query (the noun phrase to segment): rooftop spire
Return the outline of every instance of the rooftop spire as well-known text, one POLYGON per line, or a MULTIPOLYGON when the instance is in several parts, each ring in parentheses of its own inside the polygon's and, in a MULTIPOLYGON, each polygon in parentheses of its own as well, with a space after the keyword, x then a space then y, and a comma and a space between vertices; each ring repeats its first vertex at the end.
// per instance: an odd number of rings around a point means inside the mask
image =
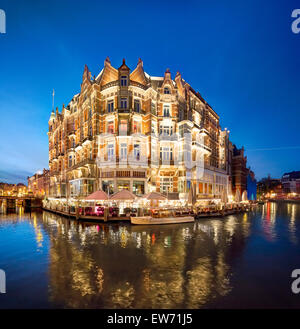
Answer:
POLYGON ((104 62, 104 66, 106 64, 111 64, 110 58, 107 56, 104 62))

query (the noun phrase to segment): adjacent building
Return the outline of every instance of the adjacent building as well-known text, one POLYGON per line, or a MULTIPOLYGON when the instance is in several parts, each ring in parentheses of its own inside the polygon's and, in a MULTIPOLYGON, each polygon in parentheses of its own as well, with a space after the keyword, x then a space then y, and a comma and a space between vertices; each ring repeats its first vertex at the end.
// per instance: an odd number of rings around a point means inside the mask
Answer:
POLYGON ((300 171, 292 171, 294 172, 285 173, 282 177, 281 181, 282 183, 284 193, 295 193, 300 194, 300 171))
POLYGON ((19 196, 19 197, 23 196, 27 194, 27 186, 22 183, 14 184, 12 184, 0 182, 0 196, 19 196))
POLYGON ((27 178, 28 182, 28 191, 32 193, 34 196, 39 197, 43 197, 47 195, 48 197, 49 193, 50 179, 49 170, 43 168, 43 172, 39 172, 27 178))
MULTIPOLYGON (((221 198, 223 191, 230 192, 231 157, 230 152, 229 131, 220 127, 219 116, 205 100, 184 80, 178 71, 174 80, 168 68, 162 77, 151 76, 144 71, 143 63, 140 59, 135 69, 131 71, 124 61, 119 68, 114 68, 108 57, 104 63, 104 67, 97 76, 92 77, 89 69, 85 65, 80 92, 74 96, 67 106, 63 106, 61 111, 52 111, 49 121, 49 167, 50 171, 49 196, 57 198, 71 198, 85 196, 100 188, 110 194, 126 188, 139 196, 151 191, 157 191, 173 197, 183 199, 187 198, 189 189, 193 187, 199 199, 221 198)), ((235 186, 244 187, 244 181, 239 180, 237 173, 234 177, 235 186)), ((234 172, 239 172, 237 160, 233 160, 232 164, 234 172)))
POLYGON ((245 191, 247 191, 247 177, 248 173, 247 166, 247 158, 244 154, 244 146, 240 149, 237 148, 236 145, 233 145, 232 154, 232 169, 231 173, 232 177, 232 186, 233 194, 234 196, 237 190, 241 191, 240 192, 240 196, 245 191))
POLYGON ((256 181, 254 172, 249 168, 247 168, 247 196, 248 200, 256 200, 257 198, 257 181, 256 181))

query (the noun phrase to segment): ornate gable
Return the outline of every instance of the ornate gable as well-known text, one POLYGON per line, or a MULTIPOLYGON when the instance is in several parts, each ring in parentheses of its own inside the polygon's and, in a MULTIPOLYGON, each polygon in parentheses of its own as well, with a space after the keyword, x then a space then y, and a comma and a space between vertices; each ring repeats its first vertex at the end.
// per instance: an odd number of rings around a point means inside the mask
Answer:
POLYGON ((175 81, 178 91, 179 95, 184 98, 185 96, 185 89, 184 84, 182 80, 180 72, 177 72, 175 79, 175 81))
POLYGON ((104 62, 104 68, 100 78, 100 83, 99 81, 100 86, 104 85, 110 82, 118 80, 118 70, 111 66, 111 63, 109 57, 107 57, 104 62))
POLYGON ((146 86, 148 82, 148 81, 145 74, 143 67, 143 62, 139 57, 139 60, 137 66, 134 71, 130 74, 130 80, 137 82, 146 86))
POLYGON ((91 72, 89 70, 87 65, 85 65, 83 75, 81 87, 81 90, 85 90, 90 84, 91 86, 91 72))
POLYGON ((172 79, 171 80, 171 76, 170 69, 165 70, 164 79, 161 87, 162 93, 166 93, 164 91, 165 88, 169 88, 170 90, 171 95, 175 90, 172 79))

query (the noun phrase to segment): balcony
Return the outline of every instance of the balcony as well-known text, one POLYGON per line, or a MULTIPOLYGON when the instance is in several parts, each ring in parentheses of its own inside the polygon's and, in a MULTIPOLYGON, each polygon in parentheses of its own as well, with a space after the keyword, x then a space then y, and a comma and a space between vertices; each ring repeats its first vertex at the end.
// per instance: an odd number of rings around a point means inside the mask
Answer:
POLYGON ((144 90, 148 89, 148 87, 143 85, 144 84, 139 83, 135 81, 130 80, 130 85, 133 86, 138 87, 144 90))
POLYGON ((161 160, 160 158, 159 163, 159 165, 164 166, 174 166, 175 162, 175 160, 161 160))
POLYGON ((119 108, 118 107, 117 112, 122 114, 125 113, 130 113, 131 112, 129 108, 119 108))
POLYGON ((108 84, 102 86, 101 90, 103 90, 107 89, 111 87, 117 86, 119 85, 119 81, 117 80, 115 81, 114 81, 107 83, 108 84))
POLYGON ((204 128, 200 129, 200 132, 198 132, 202 135, 206 136, 210 136, 210 134, 208 130, 204 128))
POLYGON ((202 144, 197 141, 192 141, 192 146, 196 146, 196 147, 201 149, 201 150, 205 152, 203 153, 210 154, 211 152, 211 148, 207 146, 204 144, 202 144))
POLYGON ((90 164, 95 164, 95 160, 94 159, 90 159, 88 158, 86 159, 85 159, 75 164, 71 167, 68 168, 68 172, 70 170, 78 169, 76 168, 84 167, 90 164))
POLYGON ((178 136, 176 133, 171 135, 165 134, 160 134, 159 136, 159 140, 162 141, 178 141, 178 136))

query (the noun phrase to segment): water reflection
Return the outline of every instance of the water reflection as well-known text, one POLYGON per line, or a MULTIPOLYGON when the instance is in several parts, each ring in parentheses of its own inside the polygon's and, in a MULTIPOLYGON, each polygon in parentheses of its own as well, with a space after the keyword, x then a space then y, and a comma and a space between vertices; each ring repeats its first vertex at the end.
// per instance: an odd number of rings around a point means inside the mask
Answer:
POLYGON ((298 242, 298 239, 296 235, 296 220, 297 216, 299 219, 300 214, 296 212, 299 210, 299 206, 296 205, 298 204, 292 204, 290 203, 286 205, 287 207, 287 212, 289 216, 290 219, 288 227, 290 235, 290 241, 295 244, 299 243, 298 242))
POLYGON ((263 229, 266 239, 270 241, 275 241, 277 236, 276 233, 275 227, 276 223, 277 207, 277 203, 273 203, 267 202, 269 203, 265 203, 262 207, 262 217, 261 215, 263 229))
POLYGON ((236 255, 232 250, 232 241, 240 246, 244 245, 243 241, 249 234, 250 224, 245 223, 245 217, 239 219, 231 216, 223 220, 203 220, 198 222, 181 225, 158 226, 152 227, 132 226, 125 224, 86 224, 68 220, 44 211, 42 218, 43 226, 50 239, 50 262, 49 267, 51 300, 56 306, 72 307, 146 308, 198 308, 215 298, 229 293, 231 289, 230 277, 231 263, 236 255), (238 225, 238 221, 242 221, 243 225, 238 225))
MULTIPOLYGON (((236 276, 237 269, 241 270, 242 259, 247 256, 246 249, 254 235, 265 241, 274 243, 286 234, 291 244, 298 245, 300 206, 291 204, 279 205, 268 203, 255 212, 242 214, 237 216, 228 216, 222 219, 206 219, 180 225, 154 226, 133 226, 122 223, 105 224, 77 222, 46 212, 27 214, 20 208, 12 215, 3 215, 0 219, 0 232, 11 224, 17 226, 21 223, 31 226, 35 249, 45 263, 48 277, 47 289, 48 299, 52 307, 74 308, 193 308, 206 307, 223 298, 231 296, 236 288, 236 276)), ((0 247, 5 243, 0 238, 0 247)), ((259 266, 265 265, 259 261, 259 266)), ((247 285, 246 281, 242 284, 247 285)))

